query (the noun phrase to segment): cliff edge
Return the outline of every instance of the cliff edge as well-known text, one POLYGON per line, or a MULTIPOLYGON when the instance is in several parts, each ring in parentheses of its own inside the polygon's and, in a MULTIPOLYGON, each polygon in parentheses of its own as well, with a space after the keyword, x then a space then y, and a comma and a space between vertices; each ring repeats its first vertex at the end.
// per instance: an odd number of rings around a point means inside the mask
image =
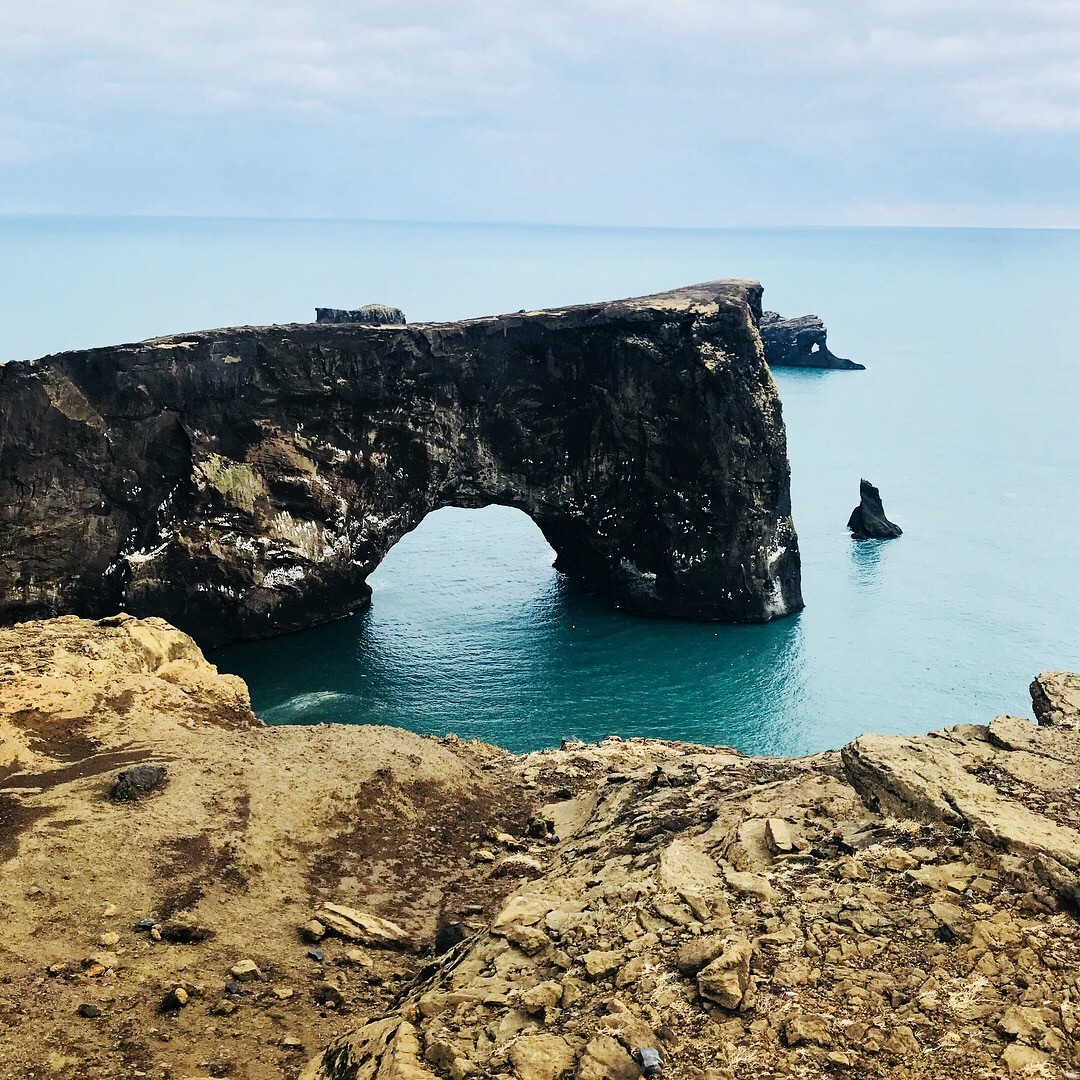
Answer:
POLYGON ((725 748, 620 738, 517 756, 490 746, 373 727, 264 728, 251 714, 242 683, 213 670, 186 636, 162 622, 116 617, 96 623, 73 618, 21 624, 0 634, 0 1059, 11 1076, 317 1078, 591 1080, 658 1075, 683 1080, 773 1077, 1066 1076, 1080 1065, 1077 793, 1080 789, 1080 675, 1044 673, 1031 686, 1037 722, 1010 717, 918 737, 860 737, 842 751, 789 760, 746 757, 725 748), (150 769, 147 791, 123 783, 120 774, 150 769))

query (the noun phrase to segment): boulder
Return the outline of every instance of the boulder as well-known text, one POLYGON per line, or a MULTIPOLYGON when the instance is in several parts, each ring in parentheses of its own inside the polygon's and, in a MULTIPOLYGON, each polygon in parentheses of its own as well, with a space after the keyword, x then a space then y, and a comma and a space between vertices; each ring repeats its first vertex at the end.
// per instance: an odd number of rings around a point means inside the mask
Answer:
POLYGON ((163 786, 167 775, 166 766, 142 764, 134 766, 118 773, 109 793, 110 798, 117 802, 132 802, 146 797, 163 786))
POLYGON ((749 985, 750 973, 751 945, 745 937, 728 940, 722 953, 699 972, 697 979, 698 990, 701 996, 731 1010, 738 1009, 749 985))

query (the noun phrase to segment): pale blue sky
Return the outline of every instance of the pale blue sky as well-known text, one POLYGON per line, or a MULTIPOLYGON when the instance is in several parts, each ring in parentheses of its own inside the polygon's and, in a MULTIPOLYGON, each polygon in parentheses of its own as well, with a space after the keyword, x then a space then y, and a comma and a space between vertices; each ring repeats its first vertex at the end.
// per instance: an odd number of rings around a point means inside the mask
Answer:
POLYGON ((628 224, 910 224, 1080 226, 1080 0, 456 0, 305 0, 0 0, 0 213, 189 214, 628 224))

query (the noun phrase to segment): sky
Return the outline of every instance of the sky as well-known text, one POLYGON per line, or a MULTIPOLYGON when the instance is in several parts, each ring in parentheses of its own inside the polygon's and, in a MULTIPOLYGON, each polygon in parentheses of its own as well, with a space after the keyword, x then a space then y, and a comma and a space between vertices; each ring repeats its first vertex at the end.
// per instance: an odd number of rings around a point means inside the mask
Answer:
POLYGON ((0 213, 219 215, 675 226, 834 224, 1080 227, 1080 0, 392 0, 0 0, 0 213))

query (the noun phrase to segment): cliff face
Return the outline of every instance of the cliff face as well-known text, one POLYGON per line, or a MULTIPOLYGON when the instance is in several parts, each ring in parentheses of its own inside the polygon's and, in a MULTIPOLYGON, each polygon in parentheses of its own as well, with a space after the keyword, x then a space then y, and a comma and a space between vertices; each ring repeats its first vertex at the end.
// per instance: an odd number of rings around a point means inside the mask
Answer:
POLYGON ((780 405, 757 336, 761 288, 754 282, 714 282, 652 297, 445 324, 391 326, 316 324, 214 330, 0 366, 0 622, 65 613, 100 615, 119 610, 163 616, 207 644, 270 635, 331 620, 367 602, 367 578, 393 544, 435 508, 500 503, 530 514, 557 553, 557 568, 633 613, 731 621, 763 621, 801 608, 798 545, 790 514, 788 461, 780 405))
POLYGON ((786 318, 775 312, 763 312, 760 324, 760 331, 768 364, 773 367, 781 366, 846 370, 866 370, 864 365, 837 356, 830 351, 827 344, 827 330, 822 320, 816 315, 786 318))

